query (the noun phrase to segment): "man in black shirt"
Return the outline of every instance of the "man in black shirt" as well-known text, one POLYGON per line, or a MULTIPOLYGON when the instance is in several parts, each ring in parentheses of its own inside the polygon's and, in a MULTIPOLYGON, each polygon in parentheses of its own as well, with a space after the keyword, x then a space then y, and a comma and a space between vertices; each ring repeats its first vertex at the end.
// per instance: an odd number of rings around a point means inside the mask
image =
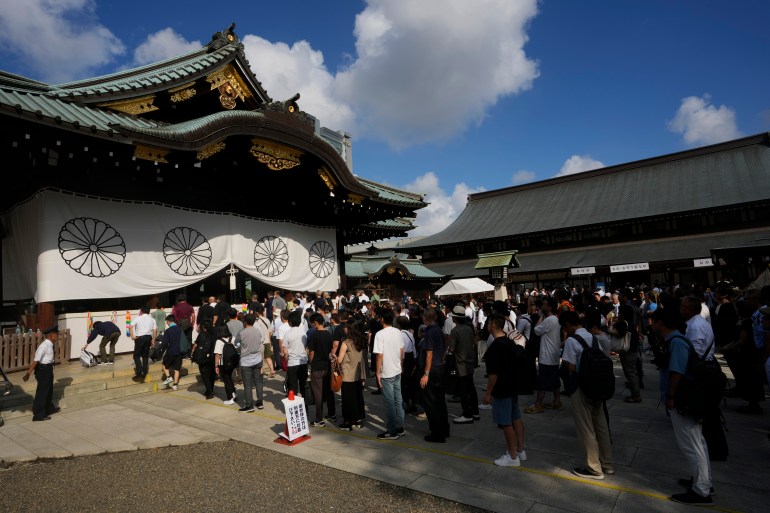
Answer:
POLYGON ((214 307, 210 305, 215 302, 213 296, 203 299, 201 307, 199 307, 197 316, 196 317, 196 322, 199 326, 198 331, 200 332, 202 331, 200 327, 202 325, 207 321, 213 325, 214 311, 214 307))
POLYGON ((444 443, 450 432, 447 408, 445 398, 445 390, 442 382, 443 366, 445 351, 445 339, 443 333, 436 323, 436 310, 429 308, 423 313, 423 319, 426 325, 418 356, 418 371, 422 372, 420 383, 425 410, 428 420, 430 433, 423 438, 429 442, 444 443))
POLYGON ((494 339, 484 355, 488 377, 488 381, 486 393, 483 399, 483 404, 493 404, 493 420, 503 431, 507 447, 506 453, 493 462, 499 466, 520 466, 520 462, 527 459, 526 453, 524 449, 524 428, 515 388, 514 375, 514 361, 513 342, 506 335, 504 329, 507 319, 501 314, 495 313, 488 320, 489 330, 494 339))
POLYGON ((228 313, 230 307, 229 303, 225 299, 225 294, 221 294, 217 296, 217 302, 214 308, 214 322, 215 326, 222 326, 226 324, 229 320, 228 313))
POLYGON ((336 421, 336 410, 335 397, 331 390, 330 377, 330 354, 334 352, 336 346, 333 342, 331 333, 324 326, 324 320, 322 315, 315 313, 309 317, 309 322, 313 329, 308 338, 308 346, 310 366, 310 384, 314 398, 315 410, 315 419, 310 426, 319 427, 325 426, 323 415, 323 403, 326 398, 328 418, 332 422, 336 421))

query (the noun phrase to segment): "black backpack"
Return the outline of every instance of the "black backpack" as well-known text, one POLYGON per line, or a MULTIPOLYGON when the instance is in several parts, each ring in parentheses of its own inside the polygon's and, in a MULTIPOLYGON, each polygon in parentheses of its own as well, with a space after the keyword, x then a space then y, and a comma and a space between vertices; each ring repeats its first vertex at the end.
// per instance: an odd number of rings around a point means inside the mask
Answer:
POLYGON ((192 357, 193 361, 200 365, 204 365, 209 362, 212 347, 211 341, 207 334, 201 332, 196 339, 196 347, 192 357))
POLYGON ((238 353, 235 347, 232 343, 226 342, 224 345, 223 350, 221 366, 224 371, 229 372, 233 370, 239 366, 240 355, 238 353))
POLYGON ((512 363, 514 375, 514 385, 517 395, 530 395, 534 393, 535 383, 532 379, 531 369, 533 365, 534 361, 527 352, 525 348, 512 342, 511 349, 513 361, 512 363))
POLYGON ((680 414, 691 416, 701 421, 710 412, 716 410, 722 400, 727 381, 725 375, 716 359, 705 360, 714 342, 707 348, 703 356, 698 355, 692 344, 687 338, 677 335, 673 338, 681 338, 687 342, 689 349, 687 375, 681 379, 675 394, 675 404, 680 414))
POLYGON ((592 336, 592 345, 589 347, 583 338, 575 334, 571 336, 578 341, 583 348, 580 358, 578 369, 578 386, 587 398, 596 401, 605 401, 611 398, 615 392, 615 379, 612 359, 601 350, 596 336, 592 336))

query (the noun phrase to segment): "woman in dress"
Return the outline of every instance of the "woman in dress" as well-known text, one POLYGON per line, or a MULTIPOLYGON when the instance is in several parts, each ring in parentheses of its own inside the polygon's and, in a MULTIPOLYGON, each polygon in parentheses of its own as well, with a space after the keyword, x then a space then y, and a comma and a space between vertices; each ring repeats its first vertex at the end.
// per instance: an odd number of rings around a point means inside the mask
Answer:
POLYGON ((363 394, 363 386, 366 379, 366 355, 367 341, 362 322, 356 319, 352 319, 348 322, 340 325, 341 333, 340 345, 337 360, 342 366, 343 380, 341 391, 342 397, 342 410, 343 422, 338 427, 343 430, 350 431, 353 427, 362 428, 365 415, 365 408, 363 394))

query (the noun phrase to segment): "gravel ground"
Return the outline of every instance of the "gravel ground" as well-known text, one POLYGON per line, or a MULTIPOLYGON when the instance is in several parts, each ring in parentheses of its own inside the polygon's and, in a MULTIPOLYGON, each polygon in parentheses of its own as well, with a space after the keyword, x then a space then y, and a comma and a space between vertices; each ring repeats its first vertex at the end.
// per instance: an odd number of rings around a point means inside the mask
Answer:
POLYGON ((220 511, 293 512, 316 511, 339 512, 477 512, 481 510, 404 488, 333 469, 240 442, 228 441, 94 456, 17 465, 0 472, 0 512, 87 512, 150 511, 154 513, 189 511, 220 511))

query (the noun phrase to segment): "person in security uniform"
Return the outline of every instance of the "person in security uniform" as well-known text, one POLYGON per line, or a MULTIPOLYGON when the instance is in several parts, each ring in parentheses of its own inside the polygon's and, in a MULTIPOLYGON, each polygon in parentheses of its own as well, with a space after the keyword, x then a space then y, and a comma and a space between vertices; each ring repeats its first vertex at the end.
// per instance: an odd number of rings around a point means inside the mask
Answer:
POLYGON ((41 421, 50 420, 50 415, 57 413, 61 409, 53 405, 53 376, 54 354, 54 344, 58 339, 59 329, 57 324, 44 330, 45 339, 36 350, 34 359, 27 372, 23 377, 23 381, 28 381, 31 374, 34 372, 37 383, 37 388, 33 403, 33 421, 41 421))

